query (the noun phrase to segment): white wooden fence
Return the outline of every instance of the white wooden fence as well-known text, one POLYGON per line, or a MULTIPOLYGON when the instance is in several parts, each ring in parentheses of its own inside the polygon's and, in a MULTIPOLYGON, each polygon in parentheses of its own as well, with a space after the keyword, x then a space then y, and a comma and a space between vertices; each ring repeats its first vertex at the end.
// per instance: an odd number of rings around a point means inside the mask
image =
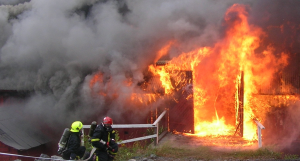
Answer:
MULTIPOLYGON (((156 138, 154 145, 156 145, 158 144, 160 139, 168 132, 166 131, 165 131, 159 135, 159 123, 166 113, 166 109, 165 111, 163 111, 153 124, 114 124, 113 123, 112 128, 116 129, 119 128, 156 128, 155 134, 141 137, 125 140, 118 142, 118 144, 123 144, 147 139, 156 138)), ((260 123, 261 122, 255 120, 256 124, 257 124, 258 134, 258 144, 259 148, 262 147, 262 143, 261 130, 266 128, 260 123)), ((83 125, 84 130, 85 129, 89 129, 91 125, 83 125)), ((84 145, 84 139, 80 139, 82 140, 82 143, 80 144, 84 145)), ((84 135, 83 133, 82 138, 84 135)))
POLYGON ((261 130, 266 128, 258 121, 256 119, 255 121, 257 125, 258 133, 258 145, 260 149, 262 147, 262 143, 261 130))
MULTIPOLYGON (((142 137, 135 138, 121 141, 122 142, 118 142, 118 144, 124 144, 126 143, 138 141, 147 139, 156 138, 156 142, 155 140, 154 144, 157 145, 159 141, 167 132, 168 131, 163 132, 160 136, 159 133, 159 123, 162 118, 163 118, 166 113, 166 109, 165 111, 163 111, 153 124, 114 124, 113 123, 112 128, 116 129, 119 128, 156 128, 155 134, 142 137)), ((83 125, 84 130, 85 129, 89 129, 91 125, 83 125)), ((84 139, 80 139, 82 140, 81 144, 84 145, 84 139)), ((84 135, 85 134, 81 135, 84 136, 84 135)))

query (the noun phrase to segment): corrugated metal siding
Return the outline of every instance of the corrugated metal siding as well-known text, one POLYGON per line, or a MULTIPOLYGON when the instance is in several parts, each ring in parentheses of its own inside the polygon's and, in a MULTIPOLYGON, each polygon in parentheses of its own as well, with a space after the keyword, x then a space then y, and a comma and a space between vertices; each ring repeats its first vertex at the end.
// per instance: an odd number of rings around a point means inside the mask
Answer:
POLYGON ((43 133, 39 131, 30 124, 30 121, 26 120, 24 117, 20 116, 21 113, 16 112, 13 117, 11 114, 11 110, 7 110, 1 109, 0 114, 0 119, 1 117, 0 124, 0 141, 5 144, 16 149, 20 150, 24 150, 39 146, 39 145, 44 144, 50 141, 43 133))

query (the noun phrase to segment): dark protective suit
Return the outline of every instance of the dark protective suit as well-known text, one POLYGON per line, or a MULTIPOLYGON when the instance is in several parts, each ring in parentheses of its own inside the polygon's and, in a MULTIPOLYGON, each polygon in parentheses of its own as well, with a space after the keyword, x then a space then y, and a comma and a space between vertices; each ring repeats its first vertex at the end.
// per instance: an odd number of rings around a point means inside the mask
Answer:
POLYGON ((118 145, 115 141, 114 139, 111 139, 109 143, 108 154, 108 161, 113 161, 116 154, 117 154, 118 150, 118 145))
MULTIPOLYGON (((110 149, 109 146, 110 142, 107 141, 110 141, 112 138, 114 141, 115 137, 115 129, 114 131, 111 127, 109 128, 104 127, 104 126, 102 123, 98 125, 94 131, 93 135, 91 138, 91 142, 93 147, 97 148, 97 150, 95 152, 96 156, 95 160, 98 161, 107 161, 112 160, 114 159, 110 157, 109 153, 110 149)), ((114 153, 114 157, 116 154, 117 153, 114 153)))
POLYGON ((72 160, 82 158, 85 152, 86 148, 84 146, 80 146, 81 139, 80 138, 80 132, 71 132, 69 139, 67 143, 66 149, 67 150, 63 151, 63 159, 68 160, 72 160))

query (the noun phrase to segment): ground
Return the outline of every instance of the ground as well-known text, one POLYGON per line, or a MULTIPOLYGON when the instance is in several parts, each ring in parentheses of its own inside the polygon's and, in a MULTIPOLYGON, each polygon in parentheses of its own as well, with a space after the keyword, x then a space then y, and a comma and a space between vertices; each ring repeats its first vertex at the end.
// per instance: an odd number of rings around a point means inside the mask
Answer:
MULTIPOLYGON (((248 161, 271 160, 282 160, 280 159, 275 159, 279 153, 274 154, 267 150, 262 150, 257 152, 256 151, 265 147, 259 148, 257 141, 247 141, 242 138, 238 136, 229 136, 207 137, 201 137, 193 135, 182 134, 178 133, 167 133, 165 137, 162 138, 156 148, 161 148, 165 146, 169 146, 169 149, 176 148, 180 148, 185 149, 183 153, 179 152, 165 151, 161 153, 164 155, 151 155, 147 157, 137 157, 129 161, 198 161, 202 160, 221 161, 233 161, 244 160, 248 161), (181 156, 175 159, 173 156, 181 156), (200 150, 198 155, 196 149, 200 150), (209 146, 209 150, 204 148, 209 146), (237 151, 236 156, 235 155, 234 151, 237 151), (244 153, 243 151, 248 151, 244 153), (246 159, 239 159, 244 158, 246 159), (203 157, 200 156, 203 155, 203 157)), ((300 160, 300 159, 293 156, 288 160, 300 160)))
POLYGON ((168 144, 173 147, 196 148, 194 147, 203 146, 208 146, 214 148, 212 149, 228 151, 229 150, 237 150, 241 149, 248 150, 252 149, 253 150, 258 149, 258 142, 256 141, 248 141, 239 136, 216 136, 204 137, 193 135, 177 133, 169 133, 164 137, 163 137, 159 143, 158 147, 165 145, 163 144, 168 144))

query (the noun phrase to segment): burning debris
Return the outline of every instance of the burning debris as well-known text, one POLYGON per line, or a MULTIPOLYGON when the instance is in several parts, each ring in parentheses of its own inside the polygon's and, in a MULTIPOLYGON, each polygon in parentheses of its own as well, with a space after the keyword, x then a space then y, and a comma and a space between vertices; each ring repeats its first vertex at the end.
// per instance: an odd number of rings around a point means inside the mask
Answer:
POLYGON ((266 128, 262 135, 272 144, 276 139, 272 140, 269 136, 274 134, 277 129, 293 126, 297 129, 283 129, 287 133, 293 133, 290 140, 296 139, 299 133, 296 114, 290 111, 298 110, 299 94, 299 20, 298 1, 259 1, 247 0, 205 1, 189 0, 184 2, 180 0, 148 1, 96 0, 64 2, 57 0, 33 0, 29 1, 16 1, 10 4, 6 1, 0 1, 0 45, 0 90, 23 90, 34 91, 30 97, 20 103, 4 101, 1 108, 8 108, 10 103, 25 109, 26 113, 36 119, 40 119, 59 136, 61 130, 75 120, 82 120, 87 123, 101 118, 105 115, 110 115, 118 123, 134 123, 143 121, 154 108, 164 108, 181 110, 181 117, 177 114, 170 115, 171 120, 189 120, 173 123, 175 130, 190 132, 202 137, 213 136, 231 136, 238 134, 248 141, 257 140, 257 128, 254 120, 261 122, 266 128), (279 7, 281 12, 277 12, 279 7))

